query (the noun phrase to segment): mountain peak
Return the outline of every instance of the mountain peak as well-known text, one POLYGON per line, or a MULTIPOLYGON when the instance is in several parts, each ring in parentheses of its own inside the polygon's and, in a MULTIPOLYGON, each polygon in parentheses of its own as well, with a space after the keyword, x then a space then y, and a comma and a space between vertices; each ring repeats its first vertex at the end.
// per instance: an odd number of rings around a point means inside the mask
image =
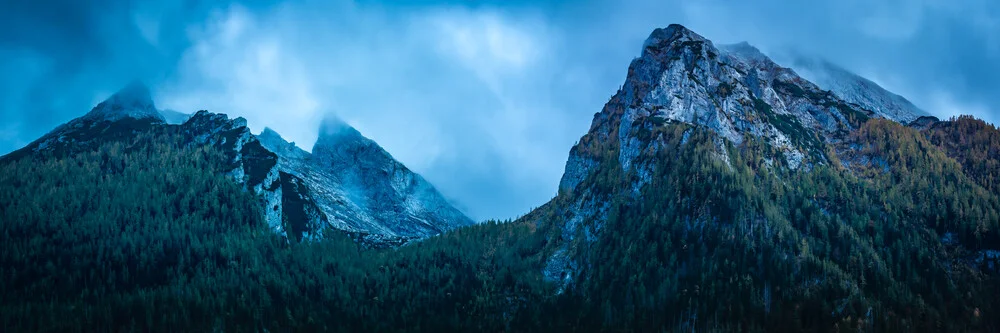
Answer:
POLYGON ((258 136, 260 138, 266 138, 270 139, 279 140, 283 142, 287 142, 280 136, 281 135, 269 127, 265 127, 258 136))
POLYGON ((324 137, 336 137, 354 133, 359 134, 358 131, 338 117, 332 114, 327 114, 321 122, 319 132, 320 140, 324 137))
POLYGON ((327 114, 320 123, 318 138, 314 147, 314 152, 319 148, 320 150, 349 142, 353 142, 356 144, 362 144, 370 141, 354 128, 335 115, 327 114))
POLYGON ((829 90, 845 101, 856 104, 875 113, 879 116, 905 124, 911 122, 929 114, 915 105, 907 99, 882 87, 876 83, 853 72, 820 56, 790 50, 778 56, 783 56, 792 68, 804 78, 814 83, 822 89, 829 90))
POLYGON ((657 28, 652 31, 643 44, 643 50, 654 49, 663 49, 678 42, 709 42, 706 38, 679 24, 672 24, 665 28, 657 28))
POLYGON ((148 87, 139 81, 133 81, 107 99, 96 106, 84 117, 89 120, 102 120, 115 121, 124 118, 144 119, 149 118, 164 121, 163 117, 156 109, 154 104, 148 87))

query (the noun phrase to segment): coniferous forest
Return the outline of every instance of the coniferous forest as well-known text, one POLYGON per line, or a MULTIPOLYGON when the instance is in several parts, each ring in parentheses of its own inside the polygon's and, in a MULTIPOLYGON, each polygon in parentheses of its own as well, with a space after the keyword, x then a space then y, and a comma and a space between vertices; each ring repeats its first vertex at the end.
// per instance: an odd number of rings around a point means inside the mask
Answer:
POLYGON ((997 314, 997 262, 985 253, 997 247, 1000 198, 996 190, 998 130, 978 120, 962 116, 921 131, 881 119, 869 119, 839 145, 826 145, 831 163, 800 171, 766 166, 765 158, 781 153, 753 138, 740 145, 725 143, 728 164, 717 158, 716 134, 696 126, 645 119, 636 124, 651 129, 642 136, 665 147, 640 156, 658 167, 638 197, 626 194, 637 173, 622 171, 614 143, 584 138, 581 145, 604 159, 579 187, 595 198, 611 198, 602 234, 566 235, 564 209, 574 198, 565 191, 544 206, 515 221, 489 221, 391 249, 367 249, 341 233, 328 233, 316 240, 289 241, 267 229, 259 200, 225 173, 228 160, 215 146, 193 144, 171 124, 142 129, 131 135, 114 136, 71 153, 39 153, 4 159, 0 176, 0 322, 6 331, 372 331, 376 332, 509 331, 995 331, 1000 329, 997 314), (559 251, 571 251, 580 275, 567 285, 545 278, 546 259, 559 251))

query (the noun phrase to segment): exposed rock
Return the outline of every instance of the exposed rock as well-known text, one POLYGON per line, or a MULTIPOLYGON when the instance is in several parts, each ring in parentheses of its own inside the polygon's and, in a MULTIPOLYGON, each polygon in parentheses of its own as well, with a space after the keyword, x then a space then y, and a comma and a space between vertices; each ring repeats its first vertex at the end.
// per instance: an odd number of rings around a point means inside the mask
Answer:
POLYGON ((430 236, 452 229, 474 223, 444 199, 433 186, 401 164, 374 142, 361 135, 358 131, 336 118, 328 118, 321 124, 320 135, 311 154, 284 140, 274 131, 266 129, 259 135, 265 146, 279 155, 279 168, 283 171, 301 178, 306 186, 311 189, 316 204, 325 215, 328 223, 336 229, 355 234, 359 240, 370 243, 391 243, 430 236))
POLYGON ((826 60, 797 53, 791 53, 787 55, 790 65, 803 77, 814 83, 823 89, 829 90, 838 97, 863 109, 871 110, 878 116, 906 124, 929 114, 905 98, 889 91, 875 83, 826 60))
POLYGON ((926 130, 932 127, 940 121, 937 117, 931 116, 920 116, 906 125, 919 130, 926 130))
MULTIPOLYGON (((543 273, 548 280, 559 281, 560 288, 571 287, 577 261, 586 262, 587 258, 565 258, 582 246, 589 246, 605 228, 610 202, 618 195, 640 199, 643 187, 650 182, 656 171, 654 157, 663 146, 660 130, 670 124, 683 123, 688 127, 670 126, 676 130, 684 130, 680 144, 686 144, 693 128, 717 133, 712 155, 724 165, 732 167, 728 147, 741 145, 752 138, 759 139, 779 153, 764 158, 766 167, 798 169, 829 162, 825 143, 842 142, 849 132, 875 114, 843 100, 800 77, 792 70, 778 65, 754 47, 744 43, 716 48, 712 42, 680 25, 671 26, 653 31, 643 45, 641 55, 630 63, 625 84, 594 117, 591 128, 571 150, 560 186, 560 194, 551 204, 558 218, 553 222, 560 231, 557 250, 548 259, 543 273), (626 188, 617 188, 610 193, 592 188, 596 171, 617 167, 601 163, 617 163, 628 183, 626 188)), ((700 218, 694 221, 703 225, 707 223, 700 218)))

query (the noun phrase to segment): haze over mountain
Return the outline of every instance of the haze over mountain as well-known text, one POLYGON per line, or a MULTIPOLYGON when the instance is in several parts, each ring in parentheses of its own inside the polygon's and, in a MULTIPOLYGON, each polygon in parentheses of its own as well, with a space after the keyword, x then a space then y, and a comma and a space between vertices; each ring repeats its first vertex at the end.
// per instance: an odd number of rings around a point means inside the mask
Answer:
POLYGON ((433 186, 398 162, 374 142, 364 137, 349 125, 335 118, 327 118, 320 127, 321 136, 311 155, 283 140, 277 133, 267 129, 258 137, 251 133, 244 118, 229 119, 226 115, 200 111, 193 115, 157 110, 146 86, 139 82, 132 82, 82 116, 62 125, 25 147, 3 157, 9 161, 52 155, 71 156, 114 140, 129 140, 133 134, 160 129, 174 129, 190 137, 190 144, 206 144, 218 147, 229 160, 230 169, 227 173, 254 193, 262 197, 266 223, 278 234, 296 240, 321 237, 324 232, 335 230, 352 234, 371 246, 398 245, 410 240, 424 238, 474 222, 449 204, 433 186), (172 122, 167 122, 163 114, 169 115, 172 122))
POLYGON ((624 78, 623 71, 650 30, 680 21, 721 45, 748 41, 768 55, 786 47, 817 55, 907 98, 921 109, 941 118, 968 113, 996 124, 1000 84, 996 47, 998 4, 991 1, 894 1, 871 3, 854 1, 590 1, 582 4, 559 1, 486 1, 466 2, 423 1, 404 3, 281 0, 247 1, 44 1, 11 0, 0 14, 0 100, 0 154, 15 150, 99 103, 137 76, 149 85, 159 107, 190 114, 206 108, 245 118, 255 134, 268 126, 309 152, 323 114, 333 112, 378 143, 393 156, 437 186, 444 196, 461 202, 475 220, 517 216, 556 194, 568 148, 588 129, 591 111, 601 108, 624 78))
POLYGON ((1000 1, 599 0, 595 1, 145 0, 4 0, 0 8, 0 332, 28 332, 1000 332, 1000 129, 1000 1))
POLYGON ((0 160, 0 312, 0 324, 11 331, 205 331, 664 331, 994 331, 1000 328, 995 301, 1000 281, 1000 130, 972 116, 944 119, 907 112, 905 100, 859 76, 844 72, 827 91, 746 43, 719 45, 680 24, 653 29, 628 67, 624 83, 593 117, 591 127, 570 149, 556 197, 515 220, 474 223, 447 202, 433 186, 338 117, 329 117, 318 123, 320 136, 308 153, 269 128, 254 136, 243 119, 200 110, 181 124, 167 124, 142 84, 131 84, 85 113, 0 160))

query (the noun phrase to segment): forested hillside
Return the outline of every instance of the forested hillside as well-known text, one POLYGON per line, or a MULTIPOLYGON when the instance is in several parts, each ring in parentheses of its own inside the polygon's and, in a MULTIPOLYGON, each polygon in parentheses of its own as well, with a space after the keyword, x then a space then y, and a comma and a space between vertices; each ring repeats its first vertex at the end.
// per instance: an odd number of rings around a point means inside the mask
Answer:
MULTIPOLYGON (((774 151, 752 138, 743 146, 726 145, 729 163, 717 158, 713 134, 681 123, 658 127, 652 135, 661 147, 654 153, 639 156, 656 170, 637 198, 629 191, 638 174, 622 172, 615 159, 617 148, 595 140, 592 149, 609 152, 608 157, 576 191, 613 198, 605 220, 588 221, 600 231, 594 236, 584 231, 575 237, 553 234, 553 238, 579 245, 572 257, 583 263, 571 296, 580 300, 558 311, 576 315, 577 329, 600 327, 605 330, 647 331, 660 329, 742 331, 802 330, 957 331, 997 329, 996 319, 981 314, 996 312, 993 300, 999 288, 995 267, 980 249, 997 247, 998 196, 980 187, 962 173, 960 166, 911 128, 875 118, 856 131, 844 145, 860 146, 850 163, 817 166, 811 170, 793 171, 765 167, 765 158, 774 151)), ((546 207, 552 213, 528 218, 563 226, 569 222, 560 216, 572 205, 573 196, 561 197, 546 207)), ((639 126, 650 127, 651 119, 639 126)))
POLYGON ((70 331, 78 329, 153 331, 200 330, 250 331, 299 329, 345 331, 540 330, 643 330, 674 329, 763 330, 786 329, 826 331, 830 328, 920 331, 997 329, 993 296, 998 291, 996 276, 975 260, 978 249, 995 244, 996 222, 997 197, 966 177, 956 163, 915 130, 882 120, 871 120, 845 144, 865 146, 847 160, 886 161, 819 166, 808 172, 788 172, 764 167, 767 146, 752 140, 741 146, 728 145, 729 164, 716 158, 712 132, 681 124, 663 124, 650 133, 666 148, 644 156, 658 170, 637 200, 626 200, 621 191, 635 174, 623 172, 611 158, 581 185, 615 197, 602 233, 587 239, 574 255, 585 263, 571 285, 563 290, 543 277, 544 261, 562 241, 558 210, 571 198, 562 196, 519 221, 470 226, 395 250, 364 250, 342 234, 330 234, 319 240, 289 243, 269 230, 262 220, 258 200, 221 172, 226 161, 214 147, 190 145, 169 127, 99 144, 96 149, 69 156, 38 156, 18 159, 2 166, 0 189, 3 217, 0 251, 2 322, 10 331, 70 331))
POLYGON ((1000 332, 1000 130, 967 116, 944 121, 922 116, 907 126, 814 85, 745 44, 723 48, 679 25, 654 30, 629 68, 627 81, 595 116, 590 129, 571 150, 557 195, 544 205, 513 221, 492 221, 451 229, 468 221, 425 182, 355 130, 328 133, 316 159, 273 133, 253 136, 243 119, 201 111, 181 125, 164 124, 145 92, 138 94, 143 118, 133 118, 126 108, 107 103, 0 160, 0 325, 3 331, 138 331, 535 332, 626 331, 1000 332), (379 188, 363 200, 346 200, 335 177, 354 178, 366 179, 352 184, 379 188), (391 193, 423 193, 428 207, 446 207, 444 215, 406 204, 414 196, 391 193), (404 219, 344 220, 373 210, 404 219), (437 216, 458 216, 455 223, 426 224, 437 216), (372 232, 384 227, 396 228, 405 235, 372 232), (357 156, 368 156, 371 163, 351 163, 357 156))
POLYGON ((184 331, 330 330, 335 331, 438 331, 478 327, 488 331, 502 330, 516 311, 546 295, 538 271, 527 257, 544 243, 527 225, 484 223, 394 251, 364 251, 342 233, 310 242, 290 243, 267 228, 257 199, 222 172, 227 162, 215 147, 191 145, 172 126, 139 133, 134 138, 111 140, 71 156, 28 156, 4 164, 0 173, 0 277, 0 322, 7 331, 184 331))

